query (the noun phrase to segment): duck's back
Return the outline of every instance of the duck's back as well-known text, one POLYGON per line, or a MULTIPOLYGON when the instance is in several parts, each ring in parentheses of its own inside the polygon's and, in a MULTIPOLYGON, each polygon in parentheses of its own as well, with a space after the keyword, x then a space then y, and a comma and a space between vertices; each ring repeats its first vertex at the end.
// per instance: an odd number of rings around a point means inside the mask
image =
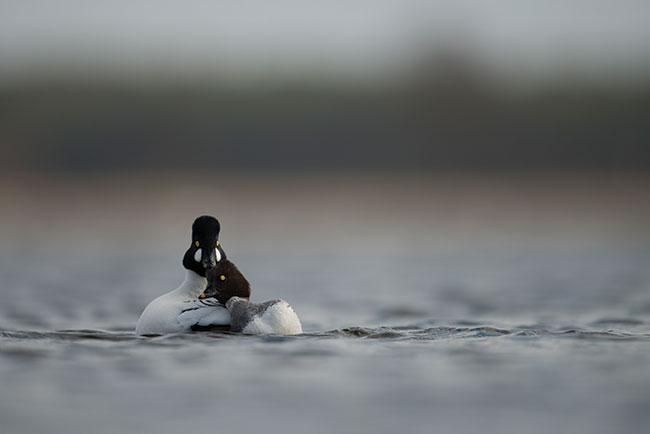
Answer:
POLYGON ((229 303, 229 308, 231 315, 231 331, 247 334, 282 334, 289 335, 302 333, 302 329, 300 321, 293 309, 286 301, 279 299, 272 300, 262 303, 252 303, 246 300, 235 297, 236 299, 229 303))

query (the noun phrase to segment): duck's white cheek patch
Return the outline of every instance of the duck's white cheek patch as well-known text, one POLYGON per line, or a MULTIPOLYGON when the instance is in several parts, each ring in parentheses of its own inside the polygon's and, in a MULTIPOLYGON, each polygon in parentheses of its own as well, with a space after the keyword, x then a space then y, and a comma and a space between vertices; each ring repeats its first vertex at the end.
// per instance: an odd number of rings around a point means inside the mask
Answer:
POLYGON ((195 252, 194 259, 196 262, 200 262, 201 261, 201 257, 202 251, 200 248, 195 252))
POLYGON ((220 262, 221 260, 221 255, 218 248, 215 248, 216 262, 220 262))

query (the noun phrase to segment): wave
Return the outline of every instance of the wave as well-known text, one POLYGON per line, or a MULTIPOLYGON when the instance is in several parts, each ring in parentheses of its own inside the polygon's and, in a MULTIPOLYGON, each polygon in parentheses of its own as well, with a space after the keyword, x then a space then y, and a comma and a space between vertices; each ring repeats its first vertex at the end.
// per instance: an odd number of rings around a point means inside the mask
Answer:
POLYGON ((350 327, 320 332, 309 332, 295 336, 247 336, 236 333, 219 331, 164 335, 154 335, 146 337, 137 336, 132 331, 113 331, 86 329, 50 331, 0 331, 0 338, 11 341, 51 340, 68 341, 80 341, 95 340, 115 342, 134 341, 154 342, 167 341, 199 340, 207 338, 248 338, 255 337, 267 340, 341 338, 357 339, 419 341, 449 339, 474 339, 508 337, 515 339, 548 338, 601 340, 650 340, 650 333, 638 333, 621 330, 592 330, 581 328, 573 328, 553 330, 546 328, 501 328, 490 326, 456 327, 452 326, 422 327, 385 327, 350 327))

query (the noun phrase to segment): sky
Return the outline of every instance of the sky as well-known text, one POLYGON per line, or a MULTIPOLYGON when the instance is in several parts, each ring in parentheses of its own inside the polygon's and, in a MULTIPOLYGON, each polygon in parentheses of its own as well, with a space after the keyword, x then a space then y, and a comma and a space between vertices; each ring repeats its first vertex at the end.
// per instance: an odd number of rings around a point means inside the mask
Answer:
POLYGON ((155 70, 158 76, 191 79, 218 76, 237 80, 315 75, 343 80, 348 79, 388 80, 400 76, 418 56, 441 50, 455 50, 470 56, 475 62, 497 76, 534 79, 573 70, 598 79, 623 79, 647 75, 650 70, 650 29, 647 22, 650 11, 650 2, 637 0, 609 1, 594 0, 544 1, 499 0, 489 1, 432 1, 400 0, 304 2, 300 1, 188 1, 116 0, 109 2, 91 2, 80 0, 42 1, 1 0, 0 5, 0 83, 77 71, 126 78, 146 76, 155 70))

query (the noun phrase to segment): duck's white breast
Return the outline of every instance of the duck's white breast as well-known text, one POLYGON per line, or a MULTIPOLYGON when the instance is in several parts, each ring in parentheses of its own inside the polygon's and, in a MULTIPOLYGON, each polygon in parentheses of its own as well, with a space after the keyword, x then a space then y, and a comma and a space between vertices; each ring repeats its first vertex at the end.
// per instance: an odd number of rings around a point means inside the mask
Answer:
POLYGON ((135 332, 139 335, 146 334, 159 334, 180 332, 184 331, 179 322, 178 317, 181 310, 179 306, 175 301, 169 300, 169 293, 155 299, 145 308, 138 321, 135 332))
POLYGON ((206 279, 187 269, 185 280, 179 288, 155 299, 143 311, 136 327, 136 334, 157 334, 174 333, 190 331, 194 326, 230 325, 230 312, 215 299, 200 300, 197 298, 207 285, 206 279))

